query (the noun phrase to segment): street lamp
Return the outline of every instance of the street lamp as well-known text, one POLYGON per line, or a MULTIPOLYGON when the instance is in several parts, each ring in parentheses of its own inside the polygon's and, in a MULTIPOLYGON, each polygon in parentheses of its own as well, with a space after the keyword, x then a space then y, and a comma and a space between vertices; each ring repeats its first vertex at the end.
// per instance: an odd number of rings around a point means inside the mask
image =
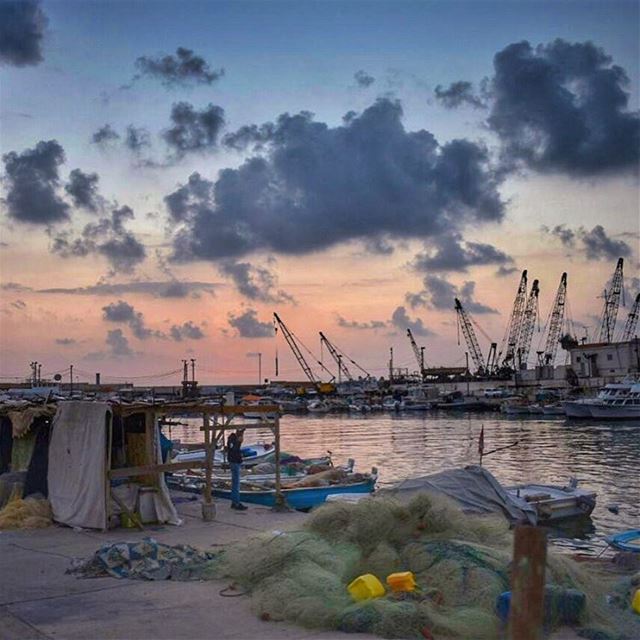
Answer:
POLYGON ((258 385, 262 384, 261 362, 262 357, 262 353, 260 352, 250 352, 245 355, 248 357, 257 357, 258 361, 258 385))

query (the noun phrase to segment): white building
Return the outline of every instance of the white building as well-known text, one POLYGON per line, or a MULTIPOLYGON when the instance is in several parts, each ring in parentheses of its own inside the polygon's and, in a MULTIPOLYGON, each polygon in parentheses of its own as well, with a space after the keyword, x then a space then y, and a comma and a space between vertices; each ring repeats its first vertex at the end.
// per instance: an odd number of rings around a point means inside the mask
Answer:
POLYGON ((570 349, 571 367, 579 379, 592 378, 619 378, 627 375, 640 373, 640 339, 635 338, 632 340, 624 342, 582 344, 570 349))

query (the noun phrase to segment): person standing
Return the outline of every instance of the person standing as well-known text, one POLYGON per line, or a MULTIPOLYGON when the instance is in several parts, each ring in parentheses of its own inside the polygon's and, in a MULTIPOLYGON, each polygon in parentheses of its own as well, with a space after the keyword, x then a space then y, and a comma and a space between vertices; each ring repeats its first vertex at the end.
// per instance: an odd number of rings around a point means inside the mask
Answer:
POLYGON ((243 459, 242 454, 243 430, 240 429, 230 435, 227 441, 227 459, 229 463, 231 472, 231 508, 238 510, 247 510, 246 506, 240 502, 240 473, 243 459))

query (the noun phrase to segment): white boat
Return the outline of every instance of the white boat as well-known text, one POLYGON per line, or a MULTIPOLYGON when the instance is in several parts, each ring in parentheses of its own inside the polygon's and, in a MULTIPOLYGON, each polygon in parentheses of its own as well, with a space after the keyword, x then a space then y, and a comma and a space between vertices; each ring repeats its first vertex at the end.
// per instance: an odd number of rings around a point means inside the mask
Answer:
POLYGON ((252 402, 246 403, 247 410, 243 414, 244 417, 248 419, 262 419, 273 420, 279 415, 279 411, 271 412, 266 412, 251 411, 251 407, 277 406, 277 402, 272 398, 268 397, 264 397, 259 400, 252 402))
POLYGON ((587 398, 568 401, 563 401, 562 405, 568 418, 593 418, 592 408, 613 400, 621 399, 627 396, 635 382, 631 380, 626 380, 621 383, 610 383, 600 390, 598 394, 595 398, 587 398))
POLYGON ((384 398, 382 405, 383 410, 394 411, 399 411, 401 406, 401 402, 395 398, 391 396, 384 398))
POLYGON ((539 523, 549 522, 590 515, 596 505, 596 492, 584 490, 577 487, 577 481, 573 478, 569 485, 564 487, 556 485, 532 484, 527 484, 505 487, 507 493, 517 498, 521 498, 534 507, 537 513, 539 523))
MULTIPOLYGON (((254 465, 264 461, 273 455, 274 451, 274 444, 261 442, 253 444, 242 446, 243 464, 245 466, 254 465)), ((206 460, 206 453, 205 449, 197 449, 188 451, 180 451, 173 457, 172 462, 176 463, 181 462, 200 462, 206 460)), ((217 448, 214 452, 213 465, 220 465, 227 464, 226 455, 224 451, 217 448)))
POLYGON ((631 420, 636 419, 640 420, 640 383, 636 383, 631 386, 627 394, 618 394, 611 397, 603 398, 601 403, 590 406, 591 417, 599 419, 610 420, 631 420))
POLYGON ((322 400, 313 400, 307 403, 307 410, 311 413, 327 413, 331 410, 331 406, 326 402, 322 400))

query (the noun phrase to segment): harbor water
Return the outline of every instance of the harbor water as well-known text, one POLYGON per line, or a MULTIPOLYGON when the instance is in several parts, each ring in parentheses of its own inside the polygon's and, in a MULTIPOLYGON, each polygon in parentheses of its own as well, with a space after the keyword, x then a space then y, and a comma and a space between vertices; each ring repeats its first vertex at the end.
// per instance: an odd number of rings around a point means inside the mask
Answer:
MULTIPOLYGON (((389 486, 403 479, 431 474, 442 470, 479 463, 478 439, 483 425, 485 452, 519 442, 515 446, 485 457, 483 464, 504 485, 530 482, 565 485, 575 476, 581 486, 597 492, 597 505, 591 517, 568 523, 553 531, 554 544, 587 553, 599 553, 605 545, 603 537, 616 531, 640 527, 640 425, 636 422, 600 423, 589 421, 572 421, 542 416, 512 417, 499 414, 459 414, 431 412, 411 414, 376 413, 363 415, 339 414, 283 416, 281 420, 281 441, 283 450, 304 457, 315 457, 331 451, 335 464, 344 464, 349 457, 356 460, 356 470, 368 471, 375 466, 379 471, 379 487, 389 486)), ((186 442, 200 442, 202 438, 198 421, 186 420, 187 426, 172 428, 172 437, 186 442)), ((271 432, 267 429, 251 430, 245 433, 246 444, 259 440, 271 441, 271 432)))

